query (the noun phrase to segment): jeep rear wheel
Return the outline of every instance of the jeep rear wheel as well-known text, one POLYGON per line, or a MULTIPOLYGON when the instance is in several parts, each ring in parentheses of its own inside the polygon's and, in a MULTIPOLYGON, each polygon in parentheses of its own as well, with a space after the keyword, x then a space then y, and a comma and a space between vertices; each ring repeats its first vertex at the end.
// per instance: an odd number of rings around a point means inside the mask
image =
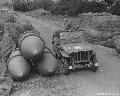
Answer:
POLYGON ((61 60, 63 65, 63 74, 65 75, 69 75, 70 74, 69 69, 69 64, 67 59, 66 58, 62 58, 61 60))

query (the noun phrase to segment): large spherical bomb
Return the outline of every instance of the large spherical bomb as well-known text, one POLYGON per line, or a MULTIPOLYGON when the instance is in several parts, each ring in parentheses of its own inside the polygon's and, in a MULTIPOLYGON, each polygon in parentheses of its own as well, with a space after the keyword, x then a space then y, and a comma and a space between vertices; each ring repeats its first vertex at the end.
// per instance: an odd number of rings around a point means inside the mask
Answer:
POLYGON ((15 49, 17 50, 13 50, 9 57, 8 62, 8 67, 7 65, 8 69, 9 72, 13 78, 18 80, 25 79, 27 78, 25 77, 29 77, 28 76, 31 71, 31 66, 27 60, 21 55, 19 49, 15 49))
POLYGON ((39 58, 43 53, 45 48, 45 44, 42 38, 41 38, 36 34, 32 32, 27 32, 29 31, 25 32, 22 34, 20 36, 18 40, 19 45, 21 53, 22 53, 24 57, 30 60, 35 60, 39 58))
POLYGON ((43 57, 41 58, 40 59, 38 62, 36 62, 35 66, 38 73, 39 73, 45 76, 49 76, 54 75, 57 69, 57 61, 55 57, 52 53, 48 52, 45 52, 43 57))

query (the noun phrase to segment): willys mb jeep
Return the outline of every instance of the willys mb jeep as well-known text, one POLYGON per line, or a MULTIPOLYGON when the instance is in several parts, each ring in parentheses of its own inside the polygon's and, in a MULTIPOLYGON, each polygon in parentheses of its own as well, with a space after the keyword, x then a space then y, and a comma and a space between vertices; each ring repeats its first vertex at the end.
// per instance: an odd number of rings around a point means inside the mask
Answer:
POLYGON ((53 34, 53 39, 52 43, 53 45, 53 49, 57 58, 60 60, 63 66, 63 73, 66 75, 68 75, 70 71, 69 71, 70 69, 74 70, 80 68, 88 68, 94 72, 96 72, 98 68, 98 62, 96 56, 96 54, 89 45, 89 43, 84 42, 84 37, 83 39, 84 32, 83 30, 79 31, 70 32, 66 32, 58 30, 54 33, 53 34))

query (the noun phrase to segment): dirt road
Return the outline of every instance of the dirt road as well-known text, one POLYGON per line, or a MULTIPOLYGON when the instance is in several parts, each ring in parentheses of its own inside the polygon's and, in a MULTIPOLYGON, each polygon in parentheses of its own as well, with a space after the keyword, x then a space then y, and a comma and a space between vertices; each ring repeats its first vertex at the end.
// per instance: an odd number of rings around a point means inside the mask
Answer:
MULTIPOLYGON (((83 70, 72 72, 70 75, 66 76, 62 75, 51 77, 43 77, 39 75, 33 76, 27 81, 24 81, 24 84, 21 83, 21 89, 19 89, 18 93, 17 91, 10 96, 120 96, 120 57, 114 54, 114 50, 112 49, 106 48, 101 46, 91 45, 94 49, 96 51, 100 66, 99 67, 99 71, 94 73, 88 70, 83 70)), ((48 21, 40 20, 27 16, 20 14, 20 17, 23 19, 30 21, 37 30, 40 31, 41 35, 45 41, 47 46, 51 48, 52 50, 52 43, 51 45, 52 39, 52 33, 56 30, 60 28, 53 23, 48 21)))

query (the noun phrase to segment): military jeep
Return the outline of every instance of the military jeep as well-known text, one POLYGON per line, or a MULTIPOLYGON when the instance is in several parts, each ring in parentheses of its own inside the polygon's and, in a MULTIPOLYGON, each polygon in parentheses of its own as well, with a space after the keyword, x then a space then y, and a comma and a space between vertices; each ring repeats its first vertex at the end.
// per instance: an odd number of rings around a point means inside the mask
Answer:
POLYGON ((83 30, 79 31, 70 32, 66 32, 58 30, 54 33, 53 34, 53 39, 52 43, 53 45, 53 49, 57 58, 62 62, 63 68, 63 72, 66 76, 67 75, 70 73, 70 70, 74 70, 80 68, 88 68, 94 72, 96 72, 98 68, 98 62, 96 56, 96 54, 89 45, 89 43, 84 42, 84 37, 83 39, 84 32, 83 30))

